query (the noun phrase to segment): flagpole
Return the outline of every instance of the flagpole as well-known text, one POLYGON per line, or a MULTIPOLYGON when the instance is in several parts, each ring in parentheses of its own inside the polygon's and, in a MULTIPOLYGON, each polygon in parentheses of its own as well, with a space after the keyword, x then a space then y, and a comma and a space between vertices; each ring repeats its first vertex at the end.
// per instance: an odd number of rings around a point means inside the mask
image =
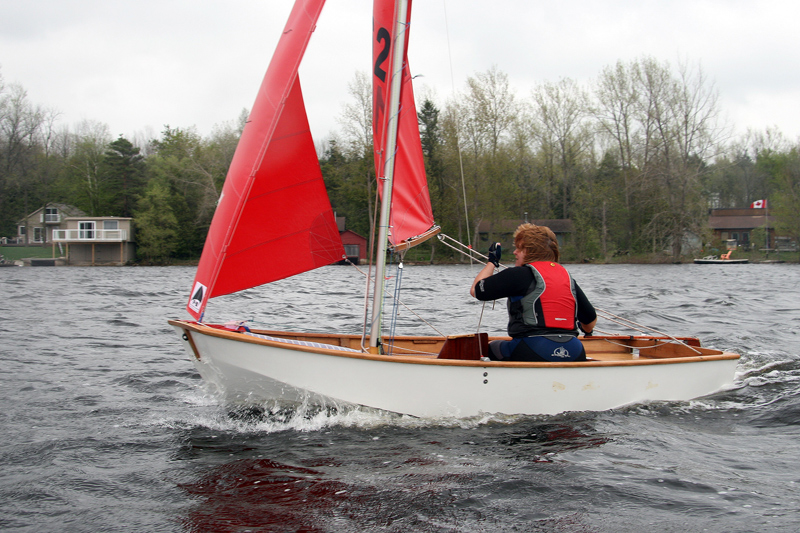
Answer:
POLYGON ((765 233, 765 239, 766 259, 769 259, 769 245, 770 241, 769 236, 769 232, 768 209, 768 203, 766 198, 764 202, 765 214, 765 226, 766 230, 765 233))

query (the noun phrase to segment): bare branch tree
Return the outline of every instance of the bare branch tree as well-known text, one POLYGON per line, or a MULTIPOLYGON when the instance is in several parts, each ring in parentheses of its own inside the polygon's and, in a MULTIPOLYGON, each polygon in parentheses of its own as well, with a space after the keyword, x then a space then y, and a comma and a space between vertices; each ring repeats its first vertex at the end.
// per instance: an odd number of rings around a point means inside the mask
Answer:
POLYGON ((370 78, 362 71, 357 71, 353 79, 348 85, 348 92, 353 100, 343 105, 342 112, 338 120, 343 130, 343 135, 351 151, 361 156, 372 151, 373 140, 372 136, 373 126, 372 89, 370 78))
POLYGON ((570 217, 570 189, 573 183, 580 158, 591 149, 593 140, 587 119, 589 115, 588 98, 584 90, 573 80, 566 78, 557 83, 543 82, 533 92, 533 105, 538 135, 542 148, 551 153, 554 170, 562 187, 561 217, 566 218, 570 217))

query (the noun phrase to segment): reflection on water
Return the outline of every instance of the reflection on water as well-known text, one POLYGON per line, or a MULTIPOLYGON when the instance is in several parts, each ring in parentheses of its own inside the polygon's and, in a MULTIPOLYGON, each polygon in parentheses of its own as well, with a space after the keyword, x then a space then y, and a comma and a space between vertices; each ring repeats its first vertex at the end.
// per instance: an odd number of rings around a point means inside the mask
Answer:
MULTIPOLYGON (((195 480, 179 486, 196 501, 181 520, 187 531, 240 531, 247 528, 268 531, 435 531, 460 530, 468 523, 489 528, 522 526, 528 518, 507 516, 502 512, 507 502, 541 492, 552 492, 551 484, 564 475, 558 455, 571 451, 602 446, 608 439, 593 429, 586 419, 577 422, 521 419, 514 423, 493 422, 476 427, 477 431, 460 434, 463 442, 453 440, 452 429, 434 426, 424 429, 392 425, 376 426, 366 432, 362 427, 332 428, 324 432, 273 434, 267 437, 255 430, 263 422, 264 413, 258 413, 249 433, 241 429, 235 434, 207 430, 200 427, 190 430, 176 459, 202 465, 195 480), (533 465, 541 465, 538 474, 524 473, 533 465)), ((571 523, 574 518, 561 517, 554 522, 571 523)), ((559 482, 571 482, 569 474, 559 482)), ((236 425, 241 421, 237 412, 236 425)))
POLYGON ((315 522, 351 497, 344 483, 326 480, 321 472, 311 469, 280 464, 268 459, 245 459, 231 462, 212 469, 195 482, 181 485, 182 489, 199 501, 188 513, 184 525, 187 531, 208 532, 230 532, 254 529, 264 531, 328 531, 323 527, 318 527, 315 522))

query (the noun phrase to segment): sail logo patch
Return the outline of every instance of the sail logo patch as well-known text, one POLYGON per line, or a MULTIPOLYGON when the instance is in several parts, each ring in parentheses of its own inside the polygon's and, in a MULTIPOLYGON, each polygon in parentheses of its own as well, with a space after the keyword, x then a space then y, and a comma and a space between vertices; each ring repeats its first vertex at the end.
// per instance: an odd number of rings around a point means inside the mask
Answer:
POLYGON ((199 313, 200 311, 203 300, 207 291, 207 287, 198 281, 194 285, 188 306, 193 312, 199 313))

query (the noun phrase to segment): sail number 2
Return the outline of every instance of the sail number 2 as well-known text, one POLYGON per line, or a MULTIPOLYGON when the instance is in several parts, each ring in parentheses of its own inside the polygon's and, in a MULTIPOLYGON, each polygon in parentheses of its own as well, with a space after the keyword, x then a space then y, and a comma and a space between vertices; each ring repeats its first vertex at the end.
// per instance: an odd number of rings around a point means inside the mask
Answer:
POLYGON ((373 111, 374 123, 376 130, 376 139, 382 139, 382 130, 383 118, 385 111, 385 86, 387 75, 387 68, 385 64, 389 56, 391 45, 391 33, 384 27, 379 27, 376 34, 375 60, 374 69, 374 75, 381 83, 374 83, 374 107, 373 111))
POLYGON ((378 29, 376 37, 376 42, 383 43, 383 47, 376 58, 374 68, 374 73, 382 82, 386 83, 386 71, 382 66, 388 57, 389 55, 391 43, 391 34, 386 28, 382 27, 378 29))

